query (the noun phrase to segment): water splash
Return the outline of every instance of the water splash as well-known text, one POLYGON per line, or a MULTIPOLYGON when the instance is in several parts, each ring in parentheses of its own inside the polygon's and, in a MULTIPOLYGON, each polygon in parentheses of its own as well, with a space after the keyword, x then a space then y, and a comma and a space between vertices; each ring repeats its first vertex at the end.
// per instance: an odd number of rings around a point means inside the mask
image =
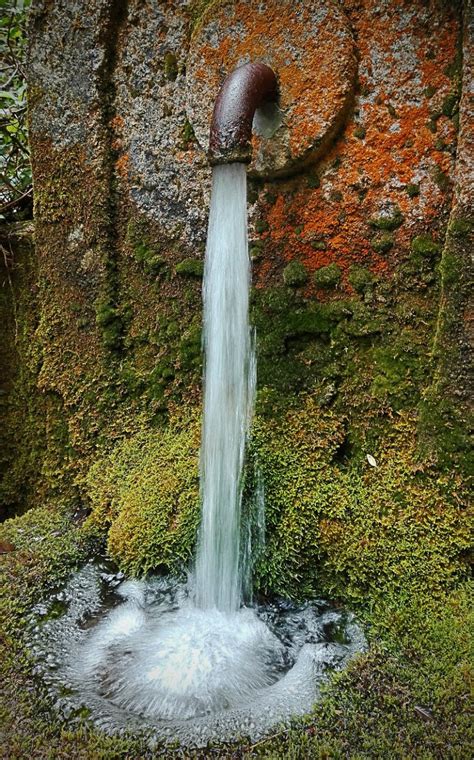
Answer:
POLYGON ((364 647, 364 638, 353 617, 317 599, 299 606, 284 601, 231 612, 198 609, 192 602, 192 589, 169 577, 133 582, 91 563, 74 575, 66 587, 34 610, 30 647, 37 661, 37 674, 42 676, 60 714, 72 725, 87 712, 97 727, 113 734, 126 730, 148 732, 151 741, 178 741, 186 746, 205 746, 208 742, 231 741, 243 735, 255 741, 280 723, 310 710, 329 671, 343 667, 351 656, 364 647), (65 611, 58 617, 52 615, 59 602, 65 611))
POLYGON ((242 477, 246 442, 253 406, 255 386, 255 361, 250 334, 248 311, 250 268, 248 252, 246 194, 246 168, 244 164, 237 163, 214 167, 204 281, 204 350, 205 354, 204 411, 201 451, 201 483, 202 515, 196 562, 196 604, 203 609, 216 608, 223 612, 237 611, 241 600, 242 568, 240 564, 240 548, 242 477))

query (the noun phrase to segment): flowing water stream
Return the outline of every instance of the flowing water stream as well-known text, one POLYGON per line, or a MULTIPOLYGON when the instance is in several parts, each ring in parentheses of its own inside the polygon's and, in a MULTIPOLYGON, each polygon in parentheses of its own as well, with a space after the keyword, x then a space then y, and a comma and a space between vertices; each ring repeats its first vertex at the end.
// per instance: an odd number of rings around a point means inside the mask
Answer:
MULTIPOLYGON (((328 669, 341 668, 365 641, 353 618, 318 599, 299 606, 280 600, 264 605, 242 606, 242 583, 249 585, 250 553, 248 536, 241 537, 242 475, 255 393, 255 363, 248 317, 249 268, 246 199, 246 172, 243 163, 214 167, 204 286, 204 333, 205 367, 204 410, 201 453, 201 485, 202 517, 195 568, 186 583, 168 577, 137 581, 127 580, 100 563, 90 563, 72 577, 66 588, 35 609, 32 618, 32 647, 38 661, 37 671, 48 685, 57 708, 70 722, 88 715, 95 724, 108 732, 147 731, 151 740, 177 740, 186 745, 202 746, 211 741, 228 741, 243 735, 255 740, 280 723, 310 710, 328 669)), ((264 484, 260 483, 256 497, 263 525, 264 484)))
POLYGON ((248 306, 250 275, 247 232, 246 167, 241 162, 214 167, 204 280, 204 343, 205 365, 204 390, 204 413, 201 452, 201 473, 202 517, 196 561, 196 603, 203 609, 214 608, 226 612, 235 611, 240 607, 242 569, 240 565, 240 550, 242 479, 246 442, 253 409, 255 385, 255 360, 250 333, 248 306))

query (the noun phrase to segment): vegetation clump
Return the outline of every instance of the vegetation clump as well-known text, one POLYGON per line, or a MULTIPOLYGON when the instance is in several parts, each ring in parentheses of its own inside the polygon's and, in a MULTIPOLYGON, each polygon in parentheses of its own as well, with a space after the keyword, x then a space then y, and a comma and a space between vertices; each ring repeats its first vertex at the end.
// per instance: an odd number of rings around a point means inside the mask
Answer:
POLYGON ((369 290, 373 286, 375 279, 374 275, 365 267, 357 265, 353 265, 349 271, 348 279, 353 288, 359 293, 363 293, 369 290))
POLYGON ((337 286, 341 279, 341 269, 333 262, 332 264, 321 267, 314 272, 314 281, 319 287, 326 288, 333 288, 337 286))
POLYGON ((308 280, 308 273, 303 263, 298 261, 292 261, 283 269, 283 279, 286 286, 294 288, 299 287, 306 284, 308 280))
POLYGON ((87 478, 88 492, 93 510, 88 520, 88 526, 93 532, 108 527, 107 547, 111 555, 125 571, 134 575, 141 575, 156 569, 176 569, 189 558, 194 541, 199 512, 198 459, 200 436, 200 422, 198 414, 188 414, 182 417, 174 417, 166 429, 144 431, 120 442, 106 458, 99 461, 92 467, 87 478))
POLYGON ((176 266, 176 274, 183 275, 189 277, 193 277, 200 278, 203 276, 204 268, 204 262, 199 259, 195 259, 189 258, 179 262, 176 266))
POLYGON ((414 255, 417 256, 430 259, 437 256, 441 251, 441 247, 438 243, 434 242, 430 235, 419 235, 411 240, 411 250, 414 255))
POLYGON ((104 343, 106 347, 112 350, 120 350, 122 345, 123 327, 123 323, 122 316, 119 309, 106 300, 96 303, 96 322, 101 331, 104 343))
POLYGON ((371 241, 371 247, 378 253, 386 253, 392 248, 394 244, 394 240, 393 236, 390 232, 387 232, 376 235, 371 241))
POLYGON ((395 206, 390 213, 371 218, 370 223, 371 226, 377 229, 385 231, 393 231, 402 225, 404 218, 399 208, 395 206))
POLYGON ((418 184, 410 183, 406 185, 405 189, 410 198, 412 198, 416 197, 420 195, 420 188, 418 184))

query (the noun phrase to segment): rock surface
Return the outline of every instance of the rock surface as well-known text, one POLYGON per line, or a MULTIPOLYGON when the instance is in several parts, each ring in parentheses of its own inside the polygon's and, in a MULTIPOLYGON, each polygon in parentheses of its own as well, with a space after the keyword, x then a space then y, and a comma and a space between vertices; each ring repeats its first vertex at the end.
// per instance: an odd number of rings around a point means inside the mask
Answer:
MULTIPOLYGON (((175 404, 199 402, 201 372, 200 343, 201 304, 200 279, 204 250, 210 179, 203 143, 215 82, 242 58, 268 56, 279 69, 291 160, 301 160, 322 140, 324 151, 294 177, 269 181, 249 179, 251 253, 254 264, 254 320, 258 333, 260 394, 280 405, 302 391, 314 393, 346 421, 347 445, 362 451, 377 429, 380 433, 391 410, 415 409, 444 364, 432 362, 431 351, 439 320, 440 259, 453 199, 463 220, 467 214, 469 137, 465 123, 469 69, 465 66, 460 139, 457 147, 461 78, 461 9, 457 4, 354 1, 301 3, 282 12, 282 3, 191 3, 184 1, 50 2, 35 0, 30 27, 29 73, 31 136, 36 203, 37 313, 22 326, 37 354, 34 383, 49 416, 44 432, 46 455, 29 446, 29 466, 53 494, 67 486, 74 498, 83 497, 84 477, 92 462, 125 434, 160 423, 175 404), (284 284, 293 261, 302 272, 297 283, 284 284), (414 241, 425 237, 431 242, 421 250, 414 241)), ((465 297, 455 308, 458 324, 467 321, 465 297)), ((263 160, 263 143, 255 138, 256 162, 263 160)), ((432 450, 441 423, 425 437, 432 450)), ((455 425, 465 426, 464 406, 455 425)))

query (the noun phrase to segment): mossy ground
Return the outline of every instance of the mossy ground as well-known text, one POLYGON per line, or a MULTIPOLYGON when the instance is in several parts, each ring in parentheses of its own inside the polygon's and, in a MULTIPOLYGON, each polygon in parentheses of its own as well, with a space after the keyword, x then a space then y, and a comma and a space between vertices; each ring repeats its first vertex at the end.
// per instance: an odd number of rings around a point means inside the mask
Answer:
MULTIPOLYGON (((302 722, 250 747, 244 737, 239 745, 211 752, 223 757, 377 757, 468 758, 472 740, 466 713, 469 675, 469 604, 466 584, 469 531, 467 495, 459 475, 435 472, 416 452, 416 420, 406 413, 399 415, 387 436, 372 453, 378 466, 374 467, 362 456, 348 463, 339 455, 345 428, 336 414, 320 405, 314 395, 304 395, 278 420, 262 416, 256 418, 249 459, 247 497, 258 468, 266 484, 267 544, 257 563, 256 576, 259 593, 299 597, 315 594, 330 597, 359 612, 372 648, 345 672, 333 678, 316 710, 302 722)), ((196 527, 198 415, 188 418, 179 417, 164 430, 136 436, 117 445, 107 461, 97 463, 90 476, 95 510, 85 527, 65 510, 39 508, 2 525, 1 538, 8 550, 2 557, 2 722, 6 727, 7 758, 40 757, 128 758, 153 756, 142 737, 110 738, 93 730, 79 714, 62 724, 32 673, 32 662, 23 642, 29 607, 64 581, 71 569, 84 561, 96 542, 90 522, 112 523, 108 545, 130 570, 145 571, 152 565, 176 567, 176 557, 188 558, 196 527), (138 525, 139 542, 128 532, 127 523, 138 525), (185 496, 178 504, 173 484, 185 496), (163 530, 154 530, 157 518, 163 530)), ((209 754, 169 750, 165 757, 205 757, 209 754)))

